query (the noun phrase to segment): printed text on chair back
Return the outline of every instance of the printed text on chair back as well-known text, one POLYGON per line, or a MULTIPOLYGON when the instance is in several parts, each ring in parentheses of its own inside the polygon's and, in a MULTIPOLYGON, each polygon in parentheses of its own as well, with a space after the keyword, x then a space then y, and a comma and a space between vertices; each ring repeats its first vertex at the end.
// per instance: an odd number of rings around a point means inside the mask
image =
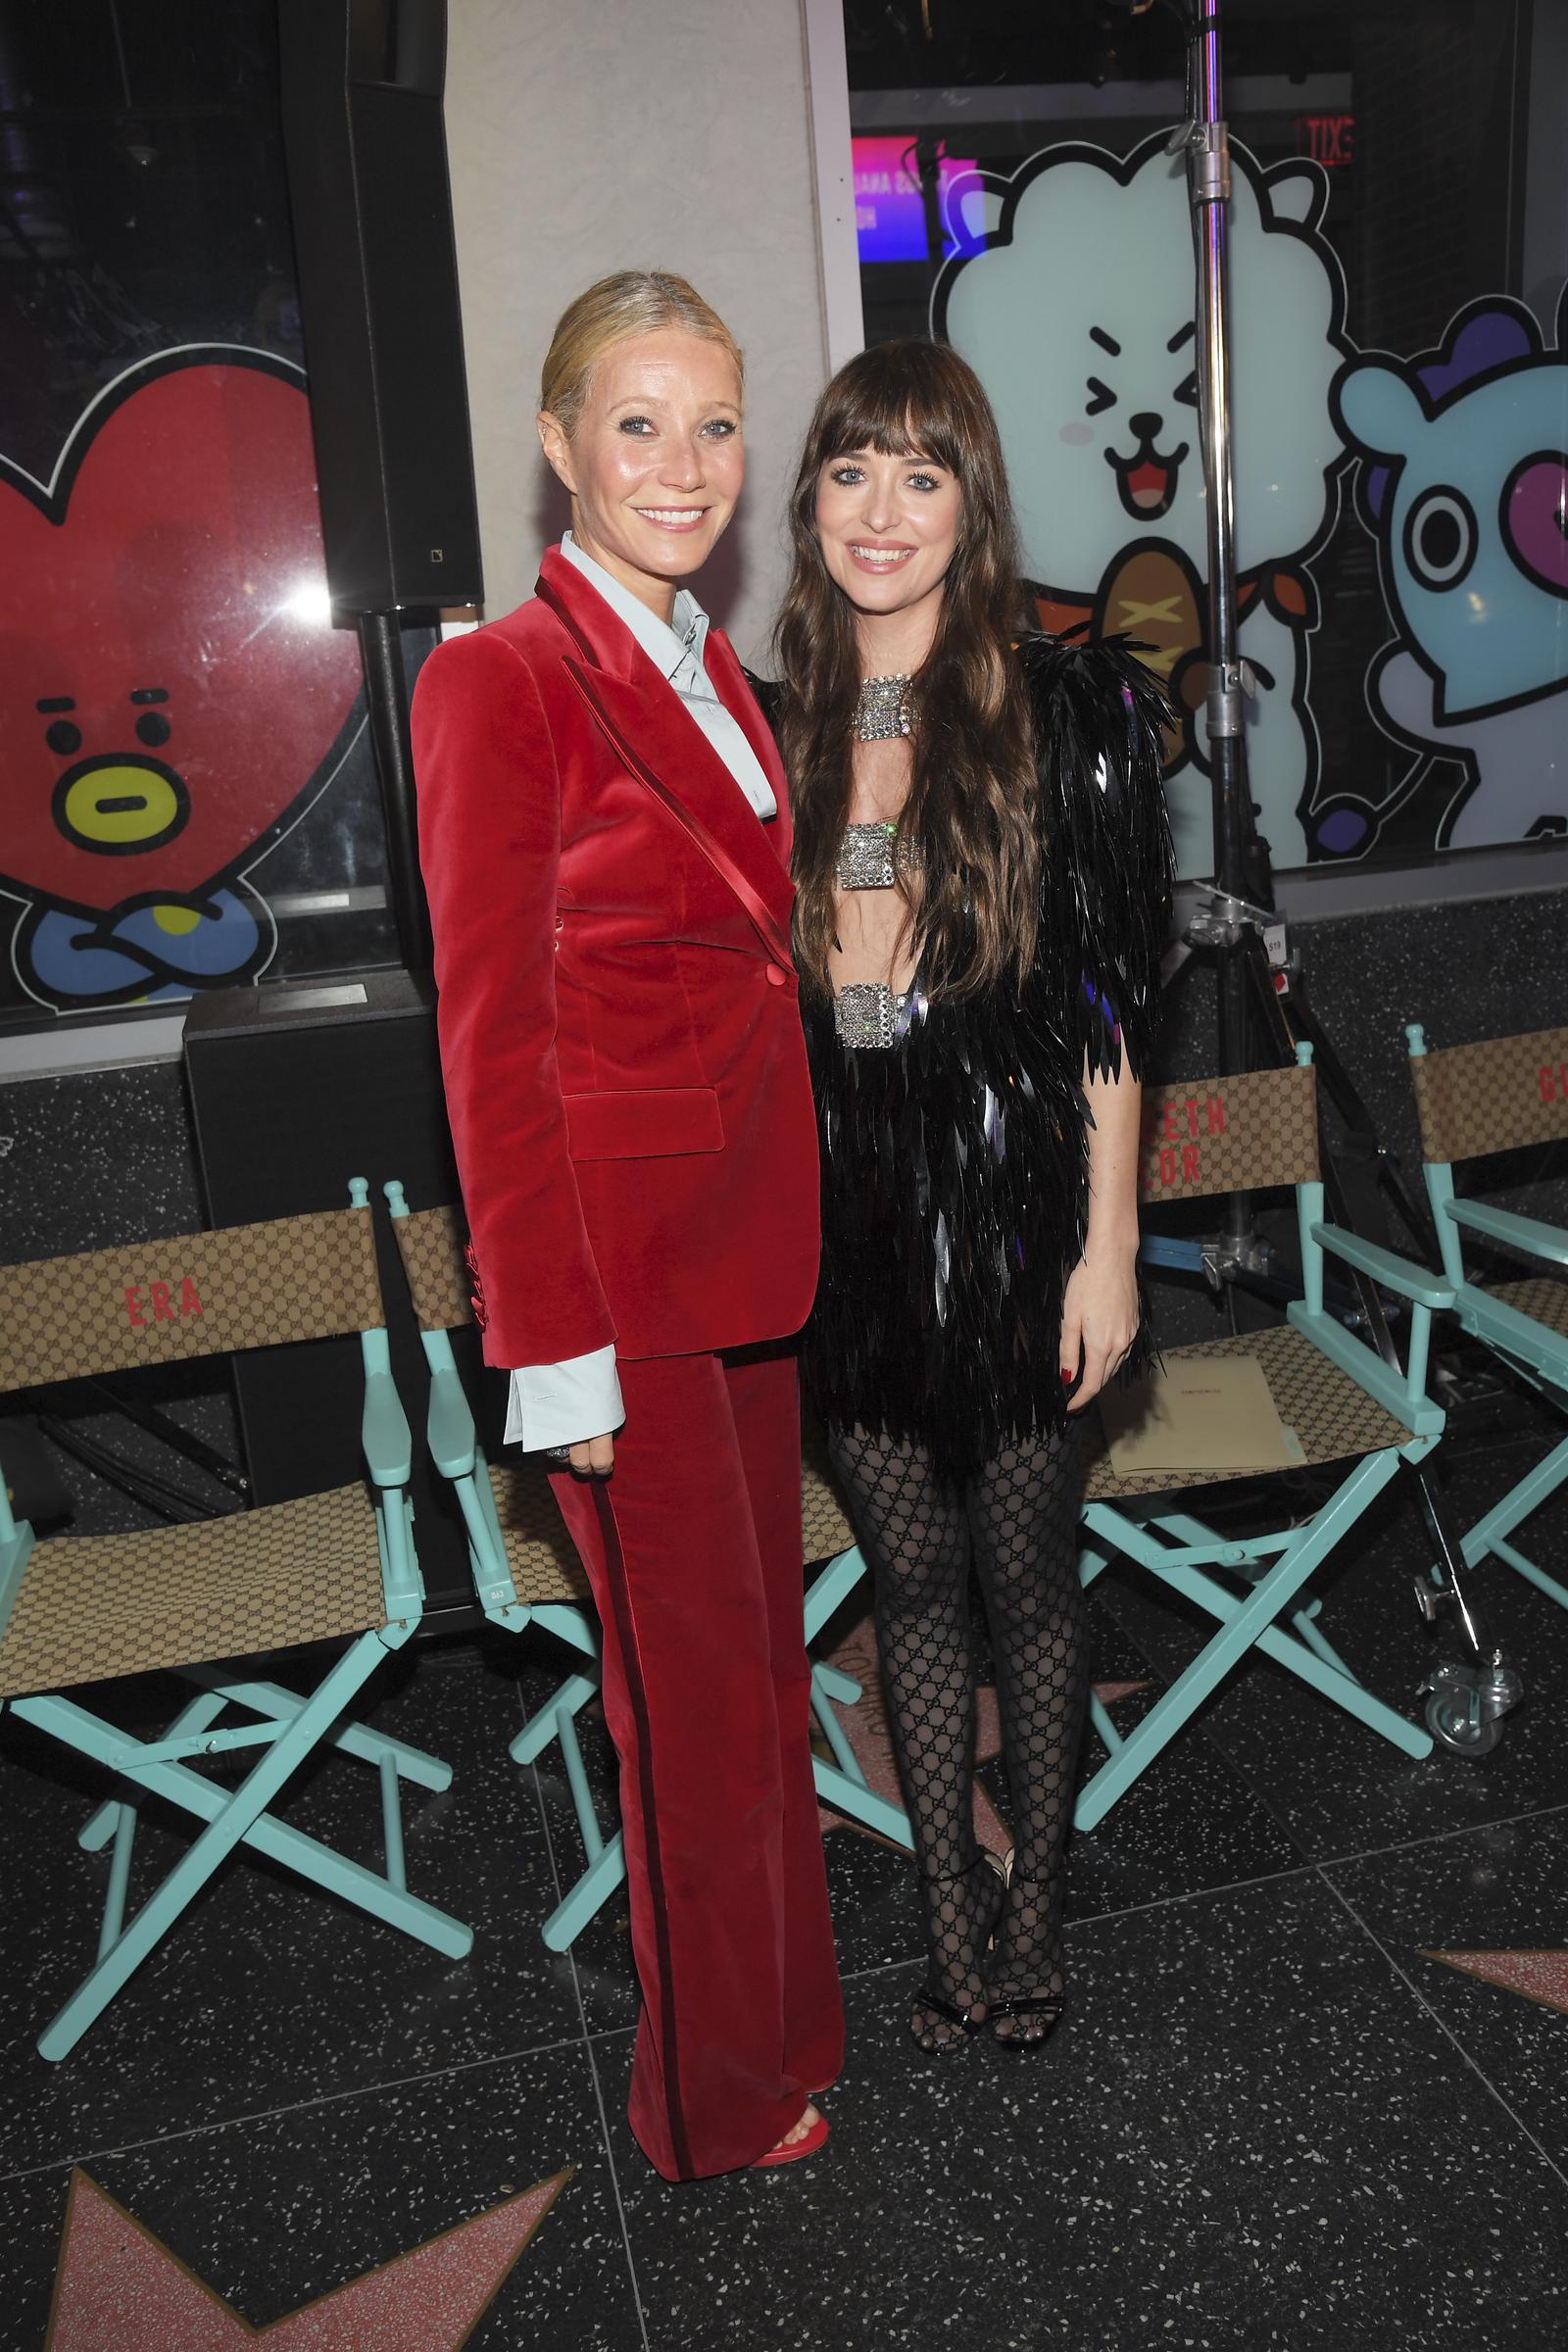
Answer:
POLYGON ((1568 1028, 1561 1027, 1416 1054, 1409 1062, 1420 1121, 1424 1156, 1431 1161, 1448 1162, 1568 1137, 1568 1028))
POLYGON ((451 1206, 422 1210, 394 1218, 392 1226, 418 1324, 425 1331, 454 1330, 473 1320, 473 1279, 465 1257, 465 1234, 460 1210, 451 1206))
POLYGON ((1139 1193, 1144 1203, 1191 1199, 1237 1190, 1263 1190, 1315 1181, 1319 1175, 1316 1093, 1312 1069, 1299 1067, 1201 1079, 1148 1090, 1143 1102, 1139 1193))
POLYGON ((0 1267, 0 1391, 212 1354, 358 1332, 384 1324, 369 1208, 350 1208, 122 1245, 108 1250, 0 1267))

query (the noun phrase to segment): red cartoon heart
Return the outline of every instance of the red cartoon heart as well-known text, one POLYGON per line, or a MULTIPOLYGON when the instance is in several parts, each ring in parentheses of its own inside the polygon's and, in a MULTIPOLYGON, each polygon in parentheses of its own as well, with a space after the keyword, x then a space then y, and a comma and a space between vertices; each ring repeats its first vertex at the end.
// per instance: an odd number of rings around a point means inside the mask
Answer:
POLYGON ((0 463, 0 710, 8 749, 0 875, 20 890, 90 913, 167 894, 191 897, 238 864, 309 784, 336 740, 362 682, 357 639, 329 622, 307 397, 297 370, 261 356, 226 352, 220 362, 171 365, 169 354, 129 373, 83 415, 48 487, 0 463))

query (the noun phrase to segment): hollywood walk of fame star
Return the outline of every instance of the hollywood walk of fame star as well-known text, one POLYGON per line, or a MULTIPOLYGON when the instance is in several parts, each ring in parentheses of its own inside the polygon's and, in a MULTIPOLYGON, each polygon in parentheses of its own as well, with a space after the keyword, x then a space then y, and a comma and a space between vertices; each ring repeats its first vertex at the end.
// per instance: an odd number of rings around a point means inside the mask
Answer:
POLYGON ((572 2174, 570 2167, 260 2328, 248 2322, 83 2171, 73 2170, 45 2352, 238 2352, 259 2345, 277 2352, 460 2352, 572 2174))
POLYGON ((1432 1950, 1422 1955, 1457 1971, 1568 2015, 1568 1950, 1533 1949, 1507 1950, 1432 1950))
MULTIPOLYGON (((868 1616, 855 1625, 831 1653, 829 1662, 860 1684, 862 1695, 858 1703, 845 1709, 841 1719, 843 1731, 872 1791, 896 1804, 902 1804, 887 1710, 877 1662, 873 1620, 868 1616)), ((976 1765, 994 1761, 1003 1751, 996 1688, 982 1685, 976 1691, 976 1765)), ((975 1832, 981 1846, 1003 1856, 1014 1842, 977 1775, 973 1794, 975 1832)), ((818 1807, 822 1833, 847 1828, 874 1838, 879 1834, 824 1805, 818 1807)), ((1096 1684, 1096 1693, 1106 1706, 1148 1686, 1140 1681, 1096 1684)))

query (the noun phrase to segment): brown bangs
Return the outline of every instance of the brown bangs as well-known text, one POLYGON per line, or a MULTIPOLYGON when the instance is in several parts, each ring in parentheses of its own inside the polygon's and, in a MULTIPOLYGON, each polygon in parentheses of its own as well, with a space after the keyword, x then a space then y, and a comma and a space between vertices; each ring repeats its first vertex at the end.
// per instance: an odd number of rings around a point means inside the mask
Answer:
POLYGON ((901 823, 919 844, 924 880, 908 915, 928 984, 959 993, 1005 984, 1027 968, 1035 947, 1039 874, 1035 779, 1021 678, 1013 648, 1026 621, 1012 515, 996 420, 977 375, 951 347, 921 338, 875 345, 845 365, 822 393, 808 433, 789 509, 795 562, 775 636, 782 677, 779 738, 790 774, 796 822, 796 951, 807 984, 824 988, 834 929, 834 867, 851 796, 854 708, 861 669, 853 607, 825 569, 815 527, 818 483, 824 466, 859 451, 927 459, 956 476, 962 500, 959 539, 949 573, 936 637, 915 682, 910 787, 901 823))

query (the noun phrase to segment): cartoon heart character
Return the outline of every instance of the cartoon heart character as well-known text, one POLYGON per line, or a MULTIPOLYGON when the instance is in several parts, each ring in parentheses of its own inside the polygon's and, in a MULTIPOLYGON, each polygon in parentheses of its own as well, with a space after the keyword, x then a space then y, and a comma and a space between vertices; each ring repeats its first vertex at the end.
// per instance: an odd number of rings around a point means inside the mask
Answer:
POLYGON ((127 372, 89 405, 46 485, 0 459, 0 718, 7 744, 0 887, 25 902, 15 959, 28 993, 58 1007, 173 995, 259 971, 274 944, 270 916, 243 876, 336 770, 363 674, 354 634, 330 625, 308 406, 299 370, 266 354, 216 345, 161 355, 127 372))

